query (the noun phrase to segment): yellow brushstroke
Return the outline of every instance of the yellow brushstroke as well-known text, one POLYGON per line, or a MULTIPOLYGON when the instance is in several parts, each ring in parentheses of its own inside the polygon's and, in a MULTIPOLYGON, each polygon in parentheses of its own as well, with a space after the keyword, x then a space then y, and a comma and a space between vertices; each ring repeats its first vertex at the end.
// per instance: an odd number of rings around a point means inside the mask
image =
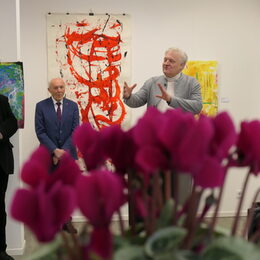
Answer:
POLYGON ((218 94, 217 71, 217 61, 188 61, 186 67, 183 71, 183 73, 196 78, 199 82, 201 86, 203 105, 202 113, 207 115, 212 116, 216 115, 218 111, 218 94))

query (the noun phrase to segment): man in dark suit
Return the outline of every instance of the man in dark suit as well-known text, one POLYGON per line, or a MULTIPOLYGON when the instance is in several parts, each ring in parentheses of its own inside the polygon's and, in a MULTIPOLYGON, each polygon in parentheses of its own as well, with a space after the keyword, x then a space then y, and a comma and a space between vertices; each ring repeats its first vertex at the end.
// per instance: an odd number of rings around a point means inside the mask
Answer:
MULTIPOLYGON (((67 150, 76 161, 78 158, 76 149, 72 142, 72 134, 75 129, 79 124, 79 112, 78 107, 76 103, 64 97, 65 91, 65 84, 62 78, 55 78, 50 81, 48 89, 51 95, 51 97, 41 101, 36 104, 35 121, 35 129, 37 137, 40 143, 41 144, 48 148, 53 157, 53 163, 54 167, 57 165, 64 152, 67 150)), ((65 230, 71 229, 74 233, 75 231, 70 222, 63 226, 65 230)))
POLYGON ((35 126, 36 134, 40 143, 45 146, 49 149, 53 156, 54 164, 58 162, 65 150, 69 152, 75 160, 77 157, 77 153, 75 147, 72 142, 72 134, 74 130, 79 124, 79 112, 78 107, 76 103, 64 97, 65 91, 65 84, 62 78, 55 78, 50 81, 48 90, 51 94, 51 97, 43 100, 36 104, 35 122, 35 126), (59 108, 61 115, 59 119, 59 108))
POLYGON ((8 139, 16 132, 18 128, 16 119, 12 112, 8 102, 8 98, 0 94, 0 260, 14 259, 6 253, 7 244, 6 243, 6 230, 5 232, 6 224, 5 196, 7 188, 9 174, 13 174, 14 166, 14 161, 12 149, 12 145, 8 139))

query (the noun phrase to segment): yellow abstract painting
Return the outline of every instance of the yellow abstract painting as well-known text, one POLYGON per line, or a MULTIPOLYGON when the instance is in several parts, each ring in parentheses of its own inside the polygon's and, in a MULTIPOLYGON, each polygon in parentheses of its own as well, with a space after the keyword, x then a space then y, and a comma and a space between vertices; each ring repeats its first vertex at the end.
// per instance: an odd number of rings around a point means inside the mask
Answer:
POLYGON ((183 71, 186 75, 192 76, 198 80, 201 86, 202 97, 203 105, 202 113, 209 116, 213 116, 217 114, 218 110, 218 93, 217 70, 217 61, 188 61, 186 67, 183 71))

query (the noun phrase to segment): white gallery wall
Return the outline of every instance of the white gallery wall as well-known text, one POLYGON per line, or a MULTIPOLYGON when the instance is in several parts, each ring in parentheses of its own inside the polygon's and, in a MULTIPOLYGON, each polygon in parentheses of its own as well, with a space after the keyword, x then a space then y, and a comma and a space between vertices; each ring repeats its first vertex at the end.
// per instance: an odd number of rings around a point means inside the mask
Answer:
MULTIPOLYGON (((161 64, 165 49, 172 46, 180 47, 186 51, 190 60, 217 60, 219 64, 218 70, 219 96, 219 111, 226 110, 231 114, 238 129, 240 121, 248 119, 260 119, 260 86, 259 82, 260 66, 260 0, 196 0, 163 0, 159 1, 149 0, 97 0, 43 0, 20 0, 21 58, 24 65, 25 87, 25 128, 20 132, 22 141, 21 149, 21 162, 25 161, 38 144, 34 130, 34 116, 35 104, 48 96, 47 89, 47 45, 46 16, 48 12, 57 13, 87 13, 92 12, 101 14, 105 13, 118 14, 125 13, 131 15, 132 33, 132 79, 130 83, 137 83, 140 88, 143 82, 150 77, 161 74, 161 64)), ((229 173, 221 209, 221 216, 229 216, 234 214, 237 204, 237 196, 246 173, 245 169, 234 169, 229 173)), ((249 206, 254 192, 260 185, 260 178, 251 178, 243 210, 244 214, 249 206)), ((143 114, 146 108, 145 107, 132 110, 132 125, 143 114)), ((7 24, 9 17, 3 16, 1 20, 1 27, 8 32, 7 24)), ((1 49, 0 54, 10 51, 13 46, 1 43, 0 47, 6 50, 1 49)), ((5 5, 13 16, 15 11, 8 9, 8 5, 5 0, 5 5)))

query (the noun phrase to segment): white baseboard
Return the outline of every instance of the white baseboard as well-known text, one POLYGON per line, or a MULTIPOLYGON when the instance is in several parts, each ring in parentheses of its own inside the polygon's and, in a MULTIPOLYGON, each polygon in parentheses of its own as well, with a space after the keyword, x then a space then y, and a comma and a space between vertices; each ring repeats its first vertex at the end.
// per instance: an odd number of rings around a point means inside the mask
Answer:
MULTIPOLYGON (((221 211, 223 212, 219 212, 218 217, 233 217, 235 216, 235 212, 233 211, 221 211)), ((81 215, 76 215, 78 216, 73 216, 73 221, 76 222, 86 222, 86 218, 85 217, 81 215)), ((240 216, 245 217, 243 216, 247 216, 247 211, 245 210, 240 212, 240 216)), ((128 219, 128 215, 127 214, 123 214, 125 215, 122 215, 122 219, 125 221, 129 220, 128 219)), ((114 215, 112 219, 112 221, 117 221, 119 220, 118 215, 114 215)), ((207 217, 211 217, 213 216, 213 212, 207 212, 209 213, 205 216, 207 217)))
POLYGON ((22 247, 20 248, 14 248, 10 249, 6 248, 8 249, 6 250, 8 254, 13 256, 18 255, 22 255, 24 254, 26 241, 24 240, 23 239, 22 247))
MULTIPOLYGON (((237 214, 233 211, 221 211, 223 212, 219 212, 218 217, 235 217, 235 214, 237 214)), ((245 210, 240 212, 240 216, 247 216, 247 211, 245 210)), ((207 217, 211 217, 213 216, 213 212, 207 212, 209 213, 205 216, 207 217)))

